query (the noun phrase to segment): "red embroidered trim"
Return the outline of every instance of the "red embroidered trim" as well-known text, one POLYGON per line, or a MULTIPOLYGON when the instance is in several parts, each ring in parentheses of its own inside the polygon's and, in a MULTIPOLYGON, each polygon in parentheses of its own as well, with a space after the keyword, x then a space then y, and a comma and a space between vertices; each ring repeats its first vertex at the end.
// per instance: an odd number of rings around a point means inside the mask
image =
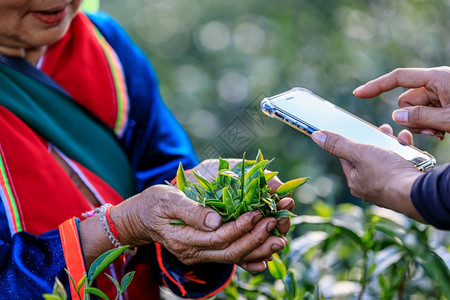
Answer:
MULTIPOLYGON (((161 270, 167 277, 169 279, 178 287, 183 297, 187 293, 183 285, 174 279, 168 272, 165 267, 163 263, 162 256, 162 251, 161 246, 159 243, 155 243, 155 244, 157 259, 158 264, 161 270)), ((167 287, 167 285, 164 280, 163 280, 166 287, 167 287)))
POLYGON ((183 276, 186 281, 197 282, 195 283, 204 284, 208 283, 206 281, 199 278, 198 279, 197 275, 193 273, 195 272, 193 270, 186 272, 183 276))

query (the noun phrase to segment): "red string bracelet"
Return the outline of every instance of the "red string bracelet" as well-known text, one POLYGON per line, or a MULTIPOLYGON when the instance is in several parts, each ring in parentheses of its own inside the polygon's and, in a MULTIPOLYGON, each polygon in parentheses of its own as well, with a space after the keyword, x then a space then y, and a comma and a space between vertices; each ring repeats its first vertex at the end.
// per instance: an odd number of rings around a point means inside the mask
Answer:
POLYGON ((111 231, 116 239, 119 240, 119 235, 114 223, 111 218, 110 215, 110 211, 113 206, 108 206, 106 209, 105 215, 108 223, 110 227, 111 231))

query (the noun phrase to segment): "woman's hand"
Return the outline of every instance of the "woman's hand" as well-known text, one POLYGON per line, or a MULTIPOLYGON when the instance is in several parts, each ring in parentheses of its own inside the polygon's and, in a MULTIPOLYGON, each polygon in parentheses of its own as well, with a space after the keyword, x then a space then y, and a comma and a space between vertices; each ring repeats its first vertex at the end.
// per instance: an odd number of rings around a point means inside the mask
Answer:
POLYGON ((438 67, 429 69, 415 68, 397 69, 389 73, 371 81, 355 89, 354 93, 356 97, 363 98, 370 98, 398 87, 410 88, 398 98, 399 109, 393 112, 393 119, 399 124, 408 128, 413 132, 434 137, 439 140, 443 139, 446 132, 450 132, 450 67, 438 67))
MULTIPOLYGON (((115 223, 121 243, 133 246, 138 246, 158 242, 172 253, 185 264, 192 264, 206 262, 236 263, 248 271, 253 272, 263 271, 266 267, 266 261, 271 259, 272 254, 282 250, 286 245, 287 240, 283 237, 270 236, 271 230, 276 226, 277 222, 275 218, 262 218, 260 212, 256 211, 246 213, 233 222, 223 224, 220 215, 210 208, 205 208, 187 197, 181 192, 173 187, 165 185, 156 185, 116 206, 111 209, 111 218, 115 223), (178 220, 183 220, 187 225, 182 226, 169 224, 178 220)), ((104 234, 97 215, 80 223, 80 233, 86 260, 88 265, 100 254, 111 248, 111 244, 104 234)))
MULTIPOLYGON (((354 196, 373 203, 379 206, 394 210, 419 221, 425 222, 413 205, 410 196, 411 189, 414 182, 422 173, 417 170, 412 164, 396 154, 376 146, 358 143, 353 142, 335 133, 328 131, 319 131, 312 134, 313 140, 321 147, 331 154, 340 158, 341 164, 346 177, 351 192, 354 196)), ((412 142, 412 137, 410 133, 404 132, 402 138, 407 143, 412 142)), ((386 126, 383 130, 390 130, 386 126)))

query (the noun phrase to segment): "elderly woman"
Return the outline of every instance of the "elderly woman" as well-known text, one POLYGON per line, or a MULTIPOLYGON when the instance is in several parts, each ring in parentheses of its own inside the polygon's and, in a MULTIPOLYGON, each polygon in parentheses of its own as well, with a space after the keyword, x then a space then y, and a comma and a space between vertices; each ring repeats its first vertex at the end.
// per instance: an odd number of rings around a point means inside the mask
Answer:
MULTIPOLYGON (((290 226, 288 219, 263 218, 259 212, 248 212, 235 221, 223 225, 220 216, 212 209, 201 207, 173 187, 158 184, 173 178, 180 161, 187 168, 210 169, 214 164, 213 160, 199 164, 187 136, 161 100, 154 71, 145 57, 116 22, 105 14, 87 15, 79 11, 80 0, 0 0, 0 195, 2 202, 0 206, 0 263, 0 293, 4 299, 35 299, 51 291, 56 276, 62 281, 67 291, 71 288, 65 268, 78 280, 96 257, 115 246, 128 245, 138 248, 137 254, 109 268, 109 275, 120 279, 125 269, 135 269, 136 275, 128 290, 128 299, 159 299, 159 283, 163 283, 179 296, 197 298, 212 296, 229 282, 236 264, 251 272, 262 271, 273 254, 286 246, 286 238, 268 235, 275 226, 283 234, 290 226), (86 219, 81 218, 82 213, 97 207, 101 213, 86 219), (169 226, 173 220, 183 220, 187 226, 169 226)), ((100 277, 96 285, 112 297, 111 286, 100 277)), ((293 207, 293 200, 285 197, 279 204, 281 209, 293 207)))

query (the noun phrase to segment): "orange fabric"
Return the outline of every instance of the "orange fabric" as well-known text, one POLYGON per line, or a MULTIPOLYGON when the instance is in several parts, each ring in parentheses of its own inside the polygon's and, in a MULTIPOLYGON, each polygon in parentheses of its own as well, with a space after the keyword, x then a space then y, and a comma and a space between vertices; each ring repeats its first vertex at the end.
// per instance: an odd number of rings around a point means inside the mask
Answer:
MULTIPOLYGON (((59 230, 61 238, 61 241, 67 269, 70 274, 74 280, 76 285, 87 272, 86 271, 84 259, 79 238, 78 231, 76 223, 77 218, 73 217, 73 218, 67 220, 59 225, 59 230)), ((70 287, 72 299, 78 299, 78 294, 70 281, 70 287)), ((81 299, 84 299, 84 286, 81 286, 80 293, 81 299)))

